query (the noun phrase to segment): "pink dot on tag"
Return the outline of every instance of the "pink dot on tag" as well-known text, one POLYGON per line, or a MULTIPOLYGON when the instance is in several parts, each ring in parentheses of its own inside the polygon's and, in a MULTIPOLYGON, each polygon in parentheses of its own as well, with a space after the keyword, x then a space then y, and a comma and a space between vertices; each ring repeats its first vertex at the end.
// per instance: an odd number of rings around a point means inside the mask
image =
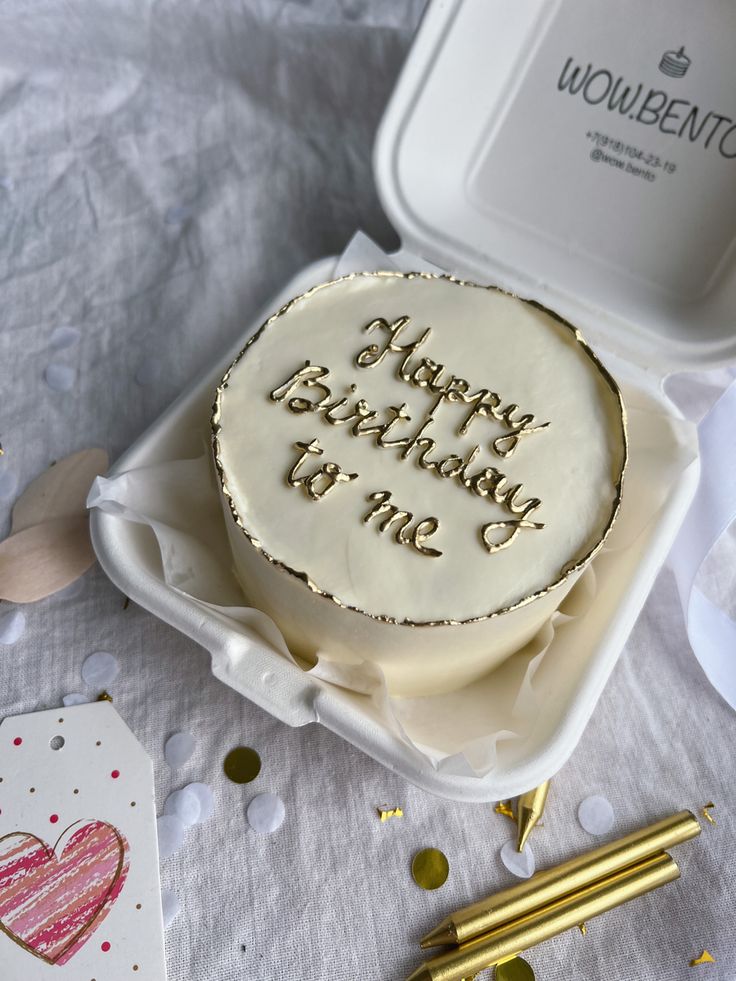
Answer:
POLYGON ((52 824, 54 824, 58 822, 59 818, 60 817, 56 814, 52 814, 49 819, 52 824))
POLYGON ((116 769, 111 772, 111 776, 113 779, 117 779, 120 775, 120 771, 116 769))
POLYGON ((15 746, 19 746, 23 743, 21 742, 23 741, 21 737, 17 737, 12 741, 15 746))
POLYGON ((107 952, 111 949, 111 945, 110 942, 106 941, 101 944, 101 949, 103 952, 107 952))

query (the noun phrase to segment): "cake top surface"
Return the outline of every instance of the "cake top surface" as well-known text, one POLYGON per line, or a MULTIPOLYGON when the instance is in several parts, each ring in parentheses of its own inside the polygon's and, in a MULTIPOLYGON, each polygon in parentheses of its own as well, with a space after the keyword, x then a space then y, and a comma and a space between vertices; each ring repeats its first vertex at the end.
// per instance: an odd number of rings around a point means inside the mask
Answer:
POLYGON ((540 307, 499 291, 441 276, 384 272, 356 274, 314 288, 286 305, 260 328, 227 372, 217 392, 213 421, 216 466, 230 509, 250 546, 330 599, 371 616, 410 623, 460 622, 485 618, 524 603, 560 584, 601 545, 617 514, 626 459, 625 413, 617 386, 574 328, 540 307))

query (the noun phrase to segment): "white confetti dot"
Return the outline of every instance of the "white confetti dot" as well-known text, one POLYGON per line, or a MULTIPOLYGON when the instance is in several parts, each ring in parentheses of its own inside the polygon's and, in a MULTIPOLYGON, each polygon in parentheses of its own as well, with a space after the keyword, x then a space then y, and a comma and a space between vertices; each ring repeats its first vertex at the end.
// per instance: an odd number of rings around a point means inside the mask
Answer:
POLYGON ((186 222, 194 214, 194 208, 188 204, 182 204, 169 207, 166 211, 164 217, 164 221, 168 224, 178 224, 186 222))
POLYGON ((525 879, 529 878, 534 874, 535 868, 535 860, 533 852, 530 845, 526 844, 522 853, 519 853, 516 849, 516 839, 514 838, 505 842, 501 849, 500 854, 501 859, 505 867, 514 875, 519 878, 525 879))
POLYGON ((18 485, 18 478, 16 474, 9 470, 2 470, 0 473, 0 501, 10 501, 15 497, 18 485))
POLYGON ((163 374, 163 362, 154 358, 149 358, 140 365, 137 370, 135 375, 135 379, 138 384, 142 386, 153 384, 159 381, 163 374))
POLYGON ((201 810, 201 805, 198 797, 189 787, 172 792, 166 800, 164 806, 164 814, 177 816, 185 826, 192 826, 199 821, 201 810))
POLYGON ((213 816, 215 807, 214 802, 214 795, 209 785, 195 782, 188 785, 184 789, 190 791, 196 795, 200 803, 200 814, 197 823, 202 823, 208 820, 213 816))
POLYGON ((165 743, 164 754, 166 761, 172 769, 176 769, 187 763, 193 754, 196 747, 196 741, 189 733, 183 732, 178 732, 171 736, 165 743))
POLYGON ((86 704, 90 701, 86 696, 78 692, 74 692, 63 696, 62 701, 63 705, 66 707, 82 704, 86 704))
POLYGON ((9 646, 16 643, 20 638, 24 632, 26 627, 26 618, 24 613, 19 610, 14 610, 0 617, 0 644, 9 646))
POLYGON ((578 820, 584 830, 593 835, 603 835, 610 831, 614 822, 614 814, 612 806, 606 797, 595 795, 582 800, 578 809, 578 820))
POLYGON ((161 894, 163 921, 164 927, 167 928, 180 912, 180 903, 178 898, 173 891, 164 889, 161 894))
POLYGON ((45 370, 44 377, 47 384, 52 390, 59 392, 68 392, 73 388, 76 381, 76 373, 75 369, 67 365, 58 363, 50 363, 45 370))
POLYGON ((181 848, 184 840, 186 828, 180 818, 174 815, 163 815, 157 819, 157 831, 160 860, 168 858, 181 848))
POLYGON ((285 813, 285 806, 280 797, 271 793, 264 793, 253 798, 247 807, 246 812, 247 819, 252 829, 260 833, 271 833, 277 830, 284 821, 285 813))
POLYGON ((54 329, 50 337, 49 346, 54 350, 62 350, 73 346, 78 343, 81 337, 81 332, 78 328, 70 326, 62 326, 54 329))
POLYGON ((103 651, 99 651, 88 656, 82 666, 82 678, 87 685, 98 687, 104 687, 112 683, 118 675, 120 668, 118 661, 113 654, 103 651))

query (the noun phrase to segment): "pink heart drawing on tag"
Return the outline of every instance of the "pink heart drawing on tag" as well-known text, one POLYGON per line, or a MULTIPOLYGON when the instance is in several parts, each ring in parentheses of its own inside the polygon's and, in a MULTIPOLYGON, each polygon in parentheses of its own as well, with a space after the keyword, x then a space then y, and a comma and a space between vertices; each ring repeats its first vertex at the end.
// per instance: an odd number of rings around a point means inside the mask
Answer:
POLYGON ((127 840, 114 826, 100 820, 83 820, 75 823, 65 830, 52 848, 36 836, 26 832, 13 832, 0 838, 0 928, 17 944, 50 964, 63 965, 79 950, 103 921, 123 887, 129 867, 127 840))

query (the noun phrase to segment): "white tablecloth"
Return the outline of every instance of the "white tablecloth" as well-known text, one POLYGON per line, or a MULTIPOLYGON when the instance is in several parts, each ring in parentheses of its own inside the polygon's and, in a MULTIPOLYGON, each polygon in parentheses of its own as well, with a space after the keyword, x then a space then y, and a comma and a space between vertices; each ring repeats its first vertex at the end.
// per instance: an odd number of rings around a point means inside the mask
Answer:
MULTIPOLYGON (((0 378, 2 384, 0 486, 21 488, 56 458, 95 444, 118 456, 221 349, 285 278, 313 258, 340 251, 358 226, 389 248, 396 240, 378 206, 369 163, 373 136, 423 5, 393 0, 124 0, 6 0, 0 6, 0 378), (68 393, 54 392, 43 379, 52 361, 73 367, 77 381, 68 393), (79 327, 82 341, 62 352, 49 349, 50 333, 59 326, 79 327)), ((204 652, 141 609, 130 606, 96 567, 72 590, 27 608, 28 628, 17 644, 0 648, 0 715, 59 705, 62 694, 83 689, 80 664, 95 649, 114 651, 123 668, 113 687, 115 705, 154 759, 159 807, 170 791, 193 779, 212 783, 218 804, 215 819, 190 831, 184 849, 162 864, 162 883, 179 895, 183 911, 166 933, 171 981, 401 979, 420 962, 416 940, 450 909, 512 881, 497 855, 512 826, 488 806, 452 804, 421 793, 317 725, 292 731, 212 679, 204 652), (451 878, 436 894, 418 890, 409 875, 412 853, 428 844, 442 848, 450 858, 451 878), (281 794, 288 812, 283 828, 273 836, 258 836, 245 825, 244 806, 263 789, 281 794), (255 784, 236 787, 221 773, 224 754, 240 742, 258 748, 265 764, 255 784), (198 751, 182 772, 173 774, 163 760, 163 740, 178 729, 197 735, 198 751), (379 804, 399 804, 406 817, 380 824, 374 811, 379 804)), ((577 803, 589 794, 604 793, 614 805, 618 834, 677 809, 716 801, 717 825, 677 851, 682 880, 590 924, 586 938, 574 930, 528 953, 540 981, 736 978, 734 816, 734 714, 709 686, 688 647, 672 576, 663 571, 576 753, 554 781, 543 825, 532 837, 539 865, 549 864, 594 844, 576 822, 577 803), (688 967, 705 946, 717 960, 715 965, 688 967)), ((712 400, 722 377, 678 383, 678 397, 695 416, 712 400)), ((713 579, 733 578, 736 545, 731 537, 719 549, 713 579)), ((11 502, 5 501, 0 516, 6 533, 11 502)))

